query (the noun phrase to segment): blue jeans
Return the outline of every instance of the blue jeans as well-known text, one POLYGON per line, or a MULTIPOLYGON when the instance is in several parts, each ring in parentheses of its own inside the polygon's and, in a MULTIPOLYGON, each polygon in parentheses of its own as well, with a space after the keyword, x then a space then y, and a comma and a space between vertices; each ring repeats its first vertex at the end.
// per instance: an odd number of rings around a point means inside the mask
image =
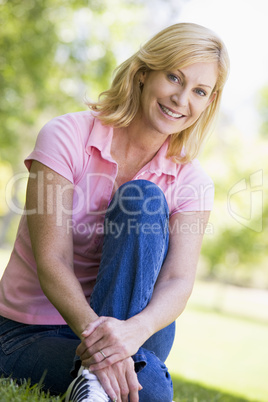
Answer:
MULTIPOLYGON (((159 187, 152 183, 144 180, 137 180, 123 184, 115 194, 106 214, 105 225, 106 230, 103 247, 101 262, 97 279, 91 298, 91 306, 99 316, 110 316, 123 320, 127 319, 143 310, 150 301, 157 278, 166 256, 169 242, 168 225, 169 213, 164 194, 159 187)), ((52 394, 64 393, 72 379, 70 372, 75 375, 80 364, 78 357, 74 358, 76 348, 80 342, 78 338, 68 326, 34 325, 21 324, 0 316, 0 374, 7 376, 11 375, 15 378, 31 378, 32 383, 38 383, 42 378, 45 389, 49 389, 52 394)), ((133 357, 138 378, 143 388, 139 393, 139 401, 144 402, 172 402, 173 391, 171 378, 164 363, 171 349, 175 333, 175 324, 174 322, 149 338, 133 357)))

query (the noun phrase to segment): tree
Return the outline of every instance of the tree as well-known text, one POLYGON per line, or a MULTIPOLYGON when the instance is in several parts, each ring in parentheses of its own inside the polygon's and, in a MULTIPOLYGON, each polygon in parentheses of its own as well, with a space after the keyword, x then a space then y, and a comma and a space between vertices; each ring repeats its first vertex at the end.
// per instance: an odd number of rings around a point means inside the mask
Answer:
POLYGON ((268 221, 268 206, 265 194, 265 179, 268 171, 267 158, 268 144, 260 135, 254 138, 247 138, 230 123, 226 124, 226 118, 222 114, 221 121, 207 148, 204 162, 206 162, 215 184, 215 201, 213 210, 211 214, 209 231, 205 237, 202 252, 204 263, 203 276, 242 286, 253 286, 263 288, 268 288, 268 275, 267 255, 268 239, 266 229, 268 221))
MULTIPOLYGON (((1 174, 0 187, 4 190, 7 183, 14 173, 22 170, 24 157, 29 153, 33 146, 38 132, 45 122, 58 115, 85 109, 84 97, 97 98, 98 94, 109 86, 113 70, 117 65, 116 49, 123 49, 126 44, 130 47, 135 43, 137 47, 142 36, 130 34, 133 25, 137 23, 135 16, 142 8, 140 1, 113 1, 113 7, 109 7, 109 0, 94 1, 90 0, 1 0, 0 5, 0 44, 1 48, 0 65, 0 118, 1 122, 0 145, 0 164, 1 174)), ((0 202, 0 215, 6 215, 2 220, 2 242, 13 215, 2 198, 0 202)), ((13 193, 14 201, 20 198, 19 187, 13 193)))

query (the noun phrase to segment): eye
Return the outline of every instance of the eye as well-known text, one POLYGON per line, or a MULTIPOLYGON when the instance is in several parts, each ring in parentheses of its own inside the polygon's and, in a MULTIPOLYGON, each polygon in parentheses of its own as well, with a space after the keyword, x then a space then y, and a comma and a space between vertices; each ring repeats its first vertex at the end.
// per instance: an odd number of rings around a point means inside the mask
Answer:
POLYGON ((205 97, 203 96, 207 96, 207 95, 206 91, 205 91, 201 89, 196 89, 195 92, 199 95, 205 97))
POLYGON ((167 76, 169 80, 175 83, 180 83, 181 81, 179 77, 171 73, 167 75, 167 76))

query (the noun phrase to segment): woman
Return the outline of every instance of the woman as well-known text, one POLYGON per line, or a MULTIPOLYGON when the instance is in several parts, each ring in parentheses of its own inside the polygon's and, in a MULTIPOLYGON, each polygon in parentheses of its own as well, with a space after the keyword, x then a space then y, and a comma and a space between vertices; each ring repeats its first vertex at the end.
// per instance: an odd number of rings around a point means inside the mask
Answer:
POLYGON ((43 381, 45 388, 55 394, 67 391, 66 400, 81 401, 172 401, 172 381, 164 363, 171 349, 175 331, 174 322, 184 309, 192 289, 204 230, 213 202, 213 184, 195 158, 208 131, 217 116, 222 92, 229 68, 228 56, 224 44, 212 31, 198 25, 183 22, 164 29, 118 68, 110 90, 104 92, 97 103, 89 103, 90 111, 68 114, 54 119, 41 130, 34 150, 25 162, 30 172, 26 200, 26 211, 21 221, 12 255, 1 282, 0 311, 1 374, 18 378, 31 378, 32 382, 43 381))

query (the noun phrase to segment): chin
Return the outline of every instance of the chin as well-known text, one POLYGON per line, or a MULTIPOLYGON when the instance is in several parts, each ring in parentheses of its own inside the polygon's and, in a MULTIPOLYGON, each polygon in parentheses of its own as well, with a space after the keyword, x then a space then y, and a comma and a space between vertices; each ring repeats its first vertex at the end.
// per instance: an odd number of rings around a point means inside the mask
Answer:
POLYGON ((170 128, 168 129, 166 128, 165 130, 164 128, 159 130, 159 133, 166 136, 172 135, 177 133, 180 132, 186 128, 184 127, 179 127, 181 128, 176 128, 172 130, 170 128))

